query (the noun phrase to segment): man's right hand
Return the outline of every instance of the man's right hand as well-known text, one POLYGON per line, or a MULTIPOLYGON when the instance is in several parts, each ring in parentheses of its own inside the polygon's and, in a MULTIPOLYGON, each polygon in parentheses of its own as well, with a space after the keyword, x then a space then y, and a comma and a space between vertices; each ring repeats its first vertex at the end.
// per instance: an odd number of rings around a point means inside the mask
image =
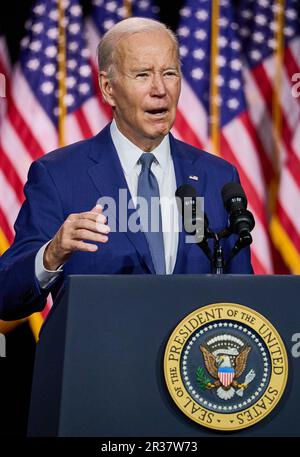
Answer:
POLYGON ((91 241, 99 243, 106 243, 108 240, 109 226, 105 223, 107 222, 106 218, 102 213, 102 208, 100 205, 96 205, 91 211, 75 214, 70 214, 56 234, 45 250, 43 259, 44 267, 48 270, 55 271, 59 266, 63 264, 69 259, 73 252, 77 251, 94 252, 98 250, 98 246, 84 241, 91 241))

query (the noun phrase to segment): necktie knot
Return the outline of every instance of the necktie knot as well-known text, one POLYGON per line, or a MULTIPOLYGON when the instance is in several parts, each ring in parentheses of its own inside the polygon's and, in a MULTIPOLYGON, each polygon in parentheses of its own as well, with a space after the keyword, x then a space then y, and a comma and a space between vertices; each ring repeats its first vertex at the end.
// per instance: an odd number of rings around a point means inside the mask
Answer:
POLYGON ((142 166, 142 171, 144 171, 146 169, 150 170, 152 164, 155 159, 155 155, 149 152, 147 153, 143 153, 140 157, 139 162, 142 166))

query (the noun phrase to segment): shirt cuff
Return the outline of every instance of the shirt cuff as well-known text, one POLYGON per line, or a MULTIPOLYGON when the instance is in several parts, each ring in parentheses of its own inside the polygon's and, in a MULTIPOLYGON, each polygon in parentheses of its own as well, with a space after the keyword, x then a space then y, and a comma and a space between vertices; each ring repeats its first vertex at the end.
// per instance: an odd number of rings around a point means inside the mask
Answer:
POLYGON ((36 256, 35 261, 35 274, 38 282, 41 289, 45 289, 51 285, 60 275, 63 271, 63 265, 60 265, 57 270, 54 271, 48 270, 44 267, 43 261, 44 253, 45 250, 48 245, 52 240, 50 240, 40 248, 36 256))

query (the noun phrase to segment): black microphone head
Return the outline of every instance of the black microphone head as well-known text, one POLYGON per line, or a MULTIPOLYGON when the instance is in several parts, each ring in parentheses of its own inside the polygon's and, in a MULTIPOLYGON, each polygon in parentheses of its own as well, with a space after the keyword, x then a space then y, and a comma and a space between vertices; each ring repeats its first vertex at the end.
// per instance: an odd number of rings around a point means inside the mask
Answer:
POLYGON ((252 240, 249 232, 253 229, 255 225, 255 221, 253 216, 251 212, 247 210, 247 199, 242 187, 239 183, 233 182, 225 185, 222 190, 222 196, 224 205, 229 214, 229 220, 230 228, 232 232, 237 234, 244 239, 247 237, 252 240))
POLYGON ((184 226, 185 230, 189 233, 195 235, 196 242, 200 242, 203 240, 203 236, 207 236, 209 230, 208 226, 209 226, 208 218, 204 213, 201 207, 200 199, 197 195, 196 189, 192 185, 184 184, 177 188, 175 195, 178 209, 183 218, 184 226))
POLYGON ((228 210, 231 205, 235 203, 239 203, 239 205, 245 209, 247 208, 247 200, 246 196, 242 187, 239 183, 235 182, 230 182, 232 183, 227 183, 222 189, 221 194, 222 192, 222 197, 225 208, 228 210))
POLYGON ((175 191, 175 196, 181 198, 179 199, 190 198, 196 198, 197 196, 196 190, 193 186, 186 184, 184 184, 177 188, 176 193, 175 191))
POLYGON ((184 184, 177 188, 175 195, 178 209, 181 215, 184 215, 185 208, 191 205, 194 205, 196 200, 197 194, 197 193, 194 187, 190 186, 191 185, 184 184))

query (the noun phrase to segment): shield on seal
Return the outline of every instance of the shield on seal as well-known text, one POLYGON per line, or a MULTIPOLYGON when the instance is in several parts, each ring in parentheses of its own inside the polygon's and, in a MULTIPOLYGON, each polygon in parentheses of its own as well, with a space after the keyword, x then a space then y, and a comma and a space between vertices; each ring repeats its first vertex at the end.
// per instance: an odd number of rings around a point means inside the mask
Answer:
POLYGON ((219 367, 218 372, 218 377, 223 386, 227 387, 230 386, 234 378, 235 372, 234 368, 230 367, 219 367))

